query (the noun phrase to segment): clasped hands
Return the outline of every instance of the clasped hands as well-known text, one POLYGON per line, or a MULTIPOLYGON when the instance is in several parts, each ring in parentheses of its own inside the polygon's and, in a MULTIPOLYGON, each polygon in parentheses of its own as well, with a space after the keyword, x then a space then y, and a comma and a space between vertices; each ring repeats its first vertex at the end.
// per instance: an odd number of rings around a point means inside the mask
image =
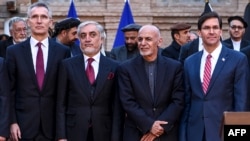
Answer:
POLYGON ((160 136, 164 133, 164 128, 161 126, 169 123, 165 121, 160 121, 158 120, 154 122, 150 131, 150 132, 147 133, 143 135, 143 136, 140 141, 155 141, 153 140, 160 136))

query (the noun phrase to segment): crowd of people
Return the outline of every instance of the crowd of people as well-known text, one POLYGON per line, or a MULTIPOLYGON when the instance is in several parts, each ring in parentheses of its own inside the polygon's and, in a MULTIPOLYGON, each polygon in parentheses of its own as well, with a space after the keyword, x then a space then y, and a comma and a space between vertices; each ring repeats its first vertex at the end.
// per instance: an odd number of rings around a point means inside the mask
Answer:
POLYGON ((250 111, 250 87, 250 41, 242 40, 247 24, 241 16, 228 17, 230 39, 222 40, 222 20, 217 12, 209 12, 200 16, 197 22, 197 32, 191 32, 191 25, 184 23, 176 23, 171 28, 172 43, 167 47, 161 48, 163 40, 159 28, 151 24, 142 25, 134 24, 129 24, 122 29, 125 39, 124 46, 116 47, 109 52, 103 52, 103 46, 107 35, 102 25, 95 21, 83 21, 73 18, 68 18, 55 22, 53 34, 50 27, 53 25, 52 12, 49 6, 41 1, 31 4, 27 11, 27 22, 19 17, 13 17, 9 22, 10 36, 0 42, 0 141, 118 141, 221 141, 221 128, 224 111, 250 111))

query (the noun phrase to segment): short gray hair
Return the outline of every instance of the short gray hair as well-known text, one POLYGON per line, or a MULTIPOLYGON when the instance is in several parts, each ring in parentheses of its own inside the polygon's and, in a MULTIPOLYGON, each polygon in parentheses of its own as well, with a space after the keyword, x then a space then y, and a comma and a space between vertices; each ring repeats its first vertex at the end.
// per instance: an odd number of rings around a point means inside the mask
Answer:
POLYGON ((34 4, 30 5, 27 11, 27 14, 28 18, 29 18, 31 14, 31 10, 35 7, 43 7, 47 9, 48 10, 48 14, 51 19, 52 17, 52 11, 46 3, 42 2, 35 2, 37 3, 32 3, 34 4))
POLYGON ((106 39, 106 34, 104 29, 102 25, 94 21, 86 21, 82 23, 78 26, 77 33, 79 38, 81 35, 80 31, 82 30, 80 29, 90 24, 95 25, 101 36, 101 38, 106 39))
POLYGON ((17 22, 20 22, 21 21, 25 23, 27 29, 27 25, 25 19, 24 19, 20 17, 14 17, 10 19, 9 24, 9 30, 12 30, 13 28, 13 24, 17 22))

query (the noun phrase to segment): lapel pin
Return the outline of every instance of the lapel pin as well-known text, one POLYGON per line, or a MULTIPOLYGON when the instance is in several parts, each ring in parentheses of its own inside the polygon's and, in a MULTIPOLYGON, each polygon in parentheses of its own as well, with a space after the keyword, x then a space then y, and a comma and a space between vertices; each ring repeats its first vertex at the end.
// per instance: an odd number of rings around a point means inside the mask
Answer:
POLYGON ((222 61, 225 61, 225 58, 222 58, 222 61))

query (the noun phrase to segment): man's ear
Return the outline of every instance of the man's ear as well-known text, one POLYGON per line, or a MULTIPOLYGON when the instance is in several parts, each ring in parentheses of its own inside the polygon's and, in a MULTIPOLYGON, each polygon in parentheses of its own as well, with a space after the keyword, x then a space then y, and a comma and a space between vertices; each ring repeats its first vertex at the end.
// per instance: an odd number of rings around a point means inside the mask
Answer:
POLYGON ((174 37, 177 41, 180 37, 180 36, 177 32, 175 35, 174 33, 174 37))

